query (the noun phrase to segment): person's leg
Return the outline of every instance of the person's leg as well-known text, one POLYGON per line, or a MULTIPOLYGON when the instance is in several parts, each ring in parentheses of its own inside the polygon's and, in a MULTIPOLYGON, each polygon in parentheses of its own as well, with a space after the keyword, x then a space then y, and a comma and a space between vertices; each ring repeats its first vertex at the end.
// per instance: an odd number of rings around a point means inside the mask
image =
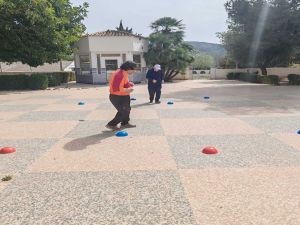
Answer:
POLYGON ((130 104, 130 96, 124 96, 123 106, 122 109, 123 109, 122 113, 122 117, 121 128, 133 128, 137 126, 129 123, 130 119, 130 113, 131 109, 130 104))
POLYGON ((155 91, 153 86, 148 86, 149 95, 149 99, 151 103, 153 102, 154 98, 155 91))
POLYGON ((155 102, 158 103, 160 102, 161 92, 161 86, 157 86, 156 89, 156 93, 155 102))
POLYGON ((122 101, 122 115, 121 113, 122 120, 121 125, 125 125, 128 124, 128 123, 130 119, 130 113, 131 109, 130 104, 130 96, 122 96, 123 100, 122 101))
POLYGON ((117 126, 121 121, 122 123, 122 103, 120 99, 120 96, 112 95, 110 95, 110 100, 111 102, 117 110, 118 111, 115 116, 107 125, 112 126, 117 126))

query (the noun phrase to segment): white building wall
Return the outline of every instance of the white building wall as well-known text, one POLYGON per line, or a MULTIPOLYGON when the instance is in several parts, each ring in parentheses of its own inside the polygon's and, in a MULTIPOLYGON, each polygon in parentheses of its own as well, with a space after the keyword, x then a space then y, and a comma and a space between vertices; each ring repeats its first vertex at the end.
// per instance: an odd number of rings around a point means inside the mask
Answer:
POLYGON ((132 61, 133 59, 133 53, 131 52, 126 52, 126 61, 132 61))
POLYGON ((91 68, 97 68, 97 54, 93 52, 91 52, 90 55, 91 64, 91 68))
POLYGON ((143 53, 141 54, 142 56, 141 64, 142 68, 147 66, 146 63, 146 62, 143 56, 143 53))
POLYGON ((84 37, 82 38, 77 42, 75 46, 77 49, 76 51, 83 54, 85 53, 89 53, 90 50, 89 45, 89 41, 88 37, 84 37))
POLYGON ((120 37, 113 37, 115 36, 103 37, 92 36, 88 37, 83 37, 77 44, 78 50, 75 56, 75 63, 78 68, 80 64, 79 59, 79 55, 85 55, 90 54, 91 60, 91 68, 97 68, 97 55, 100 54, 101 60, 101 68, 105 68, 105 59, 118 59, 118 67, 123 63, 122 54, 126 54, 126 60, 133 60, 133 54, 140 54, 142 58, 142 67, 146 67, 146 63, 143 57, 143 53, 148 50, 148 42, 145 38, 127 37, 122 36, 120 37), (116 57, 102 57, 101 54, 120 54, 120 57, 114 56, 116 57))
POLYGON ((89 41, 87 37, 83 37, 75 44, 74 57, 75 64, 75 68, 80 68, 80 60, 79 55, 88 55, 90 54, 89 47, 89 41))
POLYGON ((75 52, 75 62, 76 68, 75 70, 78 77, 82 78, 84 82, 88 82, 97 83, 105 83, 109 78, 111 74, 111 71, 105 71, 105 60, 117 60, 118 64, 119 68, 123 62, 123 54, 127 55, 126 56, 126 61, 128 60, 133 61, 133 54, 141 54, 141 68, 146 67, 146 63, 143 57, 143 53, 148 50, 148 40, 143 38, 136 37, 116 36, 100 37, 98 36, 82 37, 76 44, 77 49, 75 52), (80 68, 80 55, 90 55, 90 71, 89 80, 86 75, 82 75, 82 72, 80 68), (97 56, 100 55, 100 68, 98 68, 97 56), (111 54, 118 55, 120 56, 107 56, 111 54), (100 70, 102 72, 99 74, 100 70))
MULTIPOLYGON (((112 36, 104 37, 90 36, 89 38, 88 36, 89 44, 89 50, 93 52, 126 52, 139 51, 137 52, 143 51, 147 51, 147 41, 143 38, 130 37, 122 36, 112 36)), ((83 49, 82 50, 88 46, 84 45, 83 45, 81 49, 83 49)))
POLYGON ((74 57, 75 68, 80 68, 80 62, 79 55, 80 54, 76 53, 75 52, 74 57))
POLYGON ((133 51, 138 52, 147 52, 148 50, 148 41, 146 39, 142 39, 134 38, 132 36, 133 50, 133 51))

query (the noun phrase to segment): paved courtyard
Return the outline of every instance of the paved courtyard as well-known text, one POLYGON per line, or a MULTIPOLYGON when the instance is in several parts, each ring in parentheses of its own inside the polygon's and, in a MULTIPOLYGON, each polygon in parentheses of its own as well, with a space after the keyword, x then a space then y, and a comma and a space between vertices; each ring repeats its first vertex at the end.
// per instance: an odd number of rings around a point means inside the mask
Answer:
POLYGON ((138 100, 132 102, 132 123, 136 124, 138 128, 127 130, 130 136, 122 138, 114 136, 114 132, 109 131, 103 126, 115 115, 115 110, 108 100, 107 86, 75 85, 53 90, 17 92, 0 92, 0 147, 11 146, 16 148, 17 152, 7 155, 0 155, 0 178, 12 174, 13 180, 6 182, 0 182, 0 225, 71 225, 75 224, 86 225, 227 225, 300 225, 300 135, 296 133, 300 128, 300 87, 258 85, 229 81, 196 80, 163 85, 162 105, 148 105, 147 89, 145 85, 137 85, 132 96, 138 100), (220 152, 216 155, 205 155, 200 152, 206 146, 215 146, 220 152), (79 101, 85 101, 85 106, 78 105, 79 101), (170 100, 174 101, 174 105, 166 104, 170 100), (202 99, 209 95, 209 100, 202 99))

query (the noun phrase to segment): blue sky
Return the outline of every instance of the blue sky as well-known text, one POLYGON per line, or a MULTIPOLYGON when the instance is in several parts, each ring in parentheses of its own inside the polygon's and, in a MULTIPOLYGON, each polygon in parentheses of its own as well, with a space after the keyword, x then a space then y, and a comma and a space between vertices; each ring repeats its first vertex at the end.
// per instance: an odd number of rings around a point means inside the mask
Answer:
MULTIPOLYGON (((200 41, 214 43, 219 43, 219 40, 216 36, 216 32, 221 32, 226 30, 226 23, 227 15, 224 6, 225 0, 143 0, 86 0, 90 5, 88 17, 84 22, 89 33, 110 29, 114 29, 122 18, 124 27, 128 26, 132 27, 134 32, 147 36, 152 31, 149 27, 150 23, 161 17, 168 16, 183 20, 183 22, 186 26, 186 35, 185 40, 190 41, 200 41)), ((71 0, 72 3, 76 5, 81 4, 84 0, 71 0)))

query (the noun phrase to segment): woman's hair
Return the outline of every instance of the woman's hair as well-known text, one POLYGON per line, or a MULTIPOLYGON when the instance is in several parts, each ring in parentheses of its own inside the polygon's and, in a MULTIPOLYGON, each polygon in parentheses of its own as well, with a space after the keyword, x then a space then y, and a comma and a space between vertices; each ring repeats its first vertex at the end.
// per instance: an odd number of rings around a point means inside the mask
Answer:
POLYGON ((120 69, 127 71, 130 70, 134 70, 136 67, 136 63, 135 63, 131 61, 127 61, 121 65, 120 69))

